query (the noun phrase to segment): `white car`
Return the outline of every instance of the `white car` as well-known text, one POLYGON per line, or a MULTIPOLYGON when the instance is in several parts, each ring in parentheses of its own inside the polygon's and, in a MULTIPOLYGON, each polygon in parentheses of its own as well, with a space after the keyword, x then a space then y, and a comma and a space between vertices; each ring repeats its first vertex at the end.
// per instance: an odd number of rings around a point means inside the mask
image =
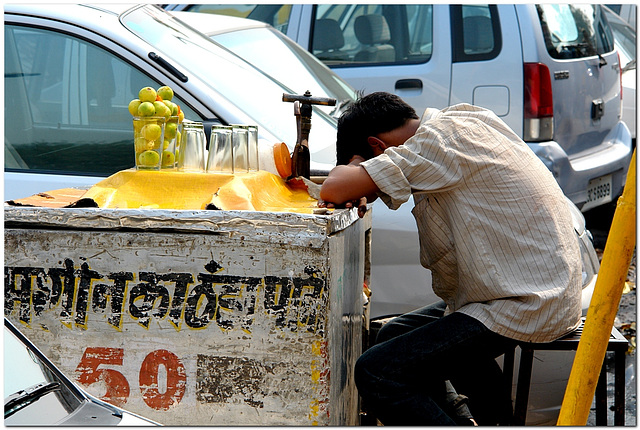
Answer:
POLYGON ((90 426, 146 426, 159 425, 158 423, 95 398, 66 376, 28 339, 6 318, 4 318, 4 396, 5 402, 4 422, 5 426, 90 426))
MULTIPOLYGON (((303 93, 309 89, 314 96, 337 98, 336 107, 314 106, 310 143, 313 170, 317 173, 327 172, 335 163, 336 117, 356 96, 351 86, 290 39, 270 26, 259 22, 225 17, 211 17, 208 23, 212 40, 194 29, 198 23, 183 24, 187 17, 177 18, 155 6, 142 5, 129 9, 124 5, 22 5, 5 5, 5 201, 68 186, 89 186, 119 170, 133 166, 132 124, 127 105, 141 87, 167 85, 174 88, 176 99, 189 119, 203 122, 208 129, 215 123, 258 123, 261 140, 270 143, 285 142, 292 149, 296 139, 295 120, 291 104, 282 102, 282 93, 303 93)), ((373 291, 371 313, 374 318, 402 313, 437 300, 431 288, 431 273, 420 266, 417 233, 409 202, 396 211, 390 211, 378 200, 373 206, 372 263, 371 286, 373 291)), ((572 361, 572 353, 536 354, 543 366, 535 369, 528 423, 555 423, 572 361)), ((586 313, 599 265, 582 216, 575 206, 571 205, 583 256, 583 308, 586 313)))
POLYGON ((635 28, 608 7, 602 6, 607 18, 613 32, 620 59, 620 65, 622 72, 622 89, 623 97, 622 120, 626 123, 630 130, 632 139, 636 140, 636 127, 637 113, 636 106, 637 102, 636 97, 636 84, 637 80, 636 67, 636 33, 635 28))
POLYGON ((618 15, 630 25, 635 32, 636 28, 637 10, 637 5, 632 2, 625 4, 606 4, 607 7, 618 15))

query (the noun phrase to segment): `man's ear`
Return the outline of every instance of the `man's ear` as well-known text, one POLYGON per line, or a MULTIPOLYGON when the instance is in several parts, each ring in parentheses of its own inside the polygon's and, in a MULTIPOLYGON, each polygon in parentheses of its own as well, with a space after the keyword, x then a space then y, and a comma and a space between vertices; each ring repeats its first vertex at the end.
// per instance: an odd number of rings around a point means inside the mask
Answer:
POLYGON ((374 136, 368 136, 367 141, 376 156, 377 154, 383 153, 387 146, 382 140, 374 136))

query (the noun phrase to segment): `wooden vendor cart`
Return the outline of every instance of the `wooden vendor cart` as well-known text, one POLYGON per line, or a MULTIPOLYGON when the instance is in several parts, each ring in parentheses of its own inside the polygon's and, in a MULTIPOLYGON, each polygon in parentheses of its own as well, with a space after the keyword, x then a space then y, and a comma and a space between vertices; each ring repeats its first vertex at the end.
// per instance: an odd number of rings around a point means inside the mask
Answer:
POLYGON ((68 375, 86 388, 91 394, 166 425, 359 425, 359 402, 353 379, 353 364, 362 351, 367 318, 363 284, 368 277, 371 213, 360 219, 354 208, 323 215, 282 212, 201 210, 69 208, 5 206, 4 269, 5 315, 68 375))

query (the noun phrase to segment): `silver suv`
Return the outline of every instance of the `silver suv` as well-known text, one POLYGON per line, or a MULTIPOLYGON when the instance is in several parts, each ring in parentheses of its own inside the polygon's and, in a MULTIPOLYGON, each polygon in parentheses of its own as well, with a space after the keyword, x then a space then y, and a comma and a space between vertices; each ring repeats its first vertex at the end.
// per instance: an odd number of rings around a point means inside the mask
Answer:
POLYGON ((183 9, 216 13, 232 13, 267 22, 279 29, 314 54, 356 89, 365 92, 386 91, 398 94, 420 113, 427 107, 443 108, 461 101, 491 108, 524 139, 553 173, 566 195, 583 211, 614 200, 622 192, 631 155, 631 135, 621 119, 621 68, 612 32, 600 5, 541 4, 455 5, 396 4, 378 5, 370 4, 264 5, 166 5, 167 10, 183 9))

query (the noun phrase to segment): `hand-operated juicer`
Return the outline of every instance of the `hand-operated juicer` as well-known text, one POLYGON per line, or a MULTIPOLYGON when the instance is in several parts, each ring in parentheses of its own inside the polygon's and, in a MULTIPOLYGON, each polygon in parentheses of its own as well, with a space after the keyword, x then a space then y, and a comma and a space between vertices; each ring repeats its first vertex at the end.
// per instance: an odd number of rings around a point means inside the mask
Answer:
POLYGON ((294 114, 296 118, 297 132, 297 141, 292 156, 292 174, 290 178, 301 176, 308 179, 310 178, 310 154, 308 142, 311 125, 312 105, 317 105, 336 106, 336 99, 330 98, 312 97, 310 92, 307 90, 304 95, 284 94, 282 100, 285 102, 294 102, 294 114))

